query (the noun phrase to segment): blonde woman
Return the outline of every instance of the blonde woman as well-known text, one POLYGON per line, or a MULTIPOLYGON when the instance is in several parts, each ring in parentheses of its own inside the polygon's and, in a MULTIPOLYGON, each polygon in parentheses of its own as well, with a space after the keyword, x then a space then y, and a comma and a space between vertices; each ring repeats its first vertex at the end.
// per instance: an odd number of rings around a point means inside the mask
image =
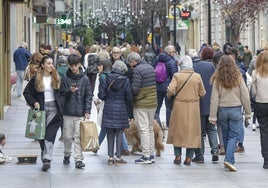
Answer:
POLYGON ((259 122, 260 129, 261 153, 264 159, 263 169, 268 169, 268 94, 267 96, 268 90, 268 51, 262 51, 258 56, 256 62, 256 68, 252 73, 252 97, 255 97, 255 106, 254 104, 255 109, 254 113, 256 114, 258 122, 259 122))
POLYGON ((43 163, 42 168, 43 171, 47 171, 50 167, 52 158, 54 144, 57 132, 62 123, 62 106, 60 96, 60 85, 61 87, 60 77, 57 72, 53 64, 53 59, 48 56, 44 56, 40 63, 40 67, 36 75, 30 80, 25 89, 23 93, 24 97, 31 108, 39 109, 46 112, 46 125, 45 140, 39 140, 41 151, 41 158, 43 163))

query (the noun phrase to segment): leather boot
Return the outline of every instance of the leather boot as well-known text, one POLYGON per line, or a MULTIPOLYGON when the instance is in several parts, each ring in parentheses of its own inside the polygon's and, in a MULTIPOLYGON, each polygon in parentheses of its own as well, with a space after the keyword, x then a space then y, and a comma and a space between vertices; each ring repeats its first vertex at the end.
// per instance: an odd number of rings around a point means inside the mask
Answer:
POLYGON ((179 155, 177 155, 174 160, 174 162, 173 160, 174 164, 181 164, 181 156, 179 155))
POLYGON ((191 158, 187 157, 184 162, 184 166, 185 165, 189 166, 191 163, 191 158))

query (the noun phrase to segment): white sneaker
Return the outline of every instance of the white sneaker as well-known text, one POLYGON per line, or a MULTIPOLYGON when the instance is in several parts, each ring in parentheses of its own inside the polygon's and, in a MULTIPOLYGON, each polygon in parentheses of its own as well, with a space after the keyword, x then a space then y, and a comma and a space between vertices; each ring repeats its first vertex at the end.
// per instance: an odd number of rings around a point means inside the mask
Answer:
POLYGON ((256 131, 256 124, 252 124, 252 131, 256 131))
POLYGON ((238 170, 230 163, 225 161, 224 163, 224 167, 229 169, 230 171, 235 172, 238 170))
POLYGON ((5 162, 12 162, 13 160, 13 158, 6 155, 4 156, 5 158, 5 162))

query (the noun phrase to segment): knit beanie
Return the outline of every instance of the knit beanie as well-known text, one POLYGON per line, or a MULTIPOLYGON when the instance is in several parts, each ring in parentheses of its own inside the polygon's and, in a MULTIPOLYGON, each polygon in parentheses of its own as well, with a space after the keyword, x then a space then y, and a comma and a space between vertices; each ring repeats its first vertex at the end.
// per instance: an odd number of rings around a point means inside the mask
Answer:
POLYGON ((60 65, 67 65, 68 61, 67 57, 65 55, 61 55, 61 57, 60 55, 57 61, 57 64, 60 65))

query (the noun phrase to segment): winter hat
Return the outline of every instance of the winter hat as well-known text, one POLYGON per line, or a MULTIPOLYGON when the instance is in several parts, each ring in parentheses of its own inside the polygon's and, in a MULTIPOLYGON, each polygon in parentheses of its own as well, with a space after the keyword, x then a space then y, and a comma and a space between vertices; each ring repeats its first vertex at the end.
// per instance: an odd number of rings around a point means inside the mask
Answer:
POLYGON ((213 50, 209 47, 205 47, 202 51, 201 56, 201 60, 203 60, 212 59, 213 55, 213 50))
POLYGON ((127 66, 126 65, 123 61, 119 60, 116 60, 112 67, 114 69, 121 71, 123 73, 127 72, 128 70, 127 66))
POLYGON ((181 70, 186 69, 192 69, 193 67, 193 63, 191 57, 189 55, 185 55, 187 56, 184 56, 181 58, 180 65, 181 70))
POLYGON ((64 55, 60 55, 62 56, 59 56, 57 63, 59 65, 66 65, 68 62, 67 57, 64 55))

